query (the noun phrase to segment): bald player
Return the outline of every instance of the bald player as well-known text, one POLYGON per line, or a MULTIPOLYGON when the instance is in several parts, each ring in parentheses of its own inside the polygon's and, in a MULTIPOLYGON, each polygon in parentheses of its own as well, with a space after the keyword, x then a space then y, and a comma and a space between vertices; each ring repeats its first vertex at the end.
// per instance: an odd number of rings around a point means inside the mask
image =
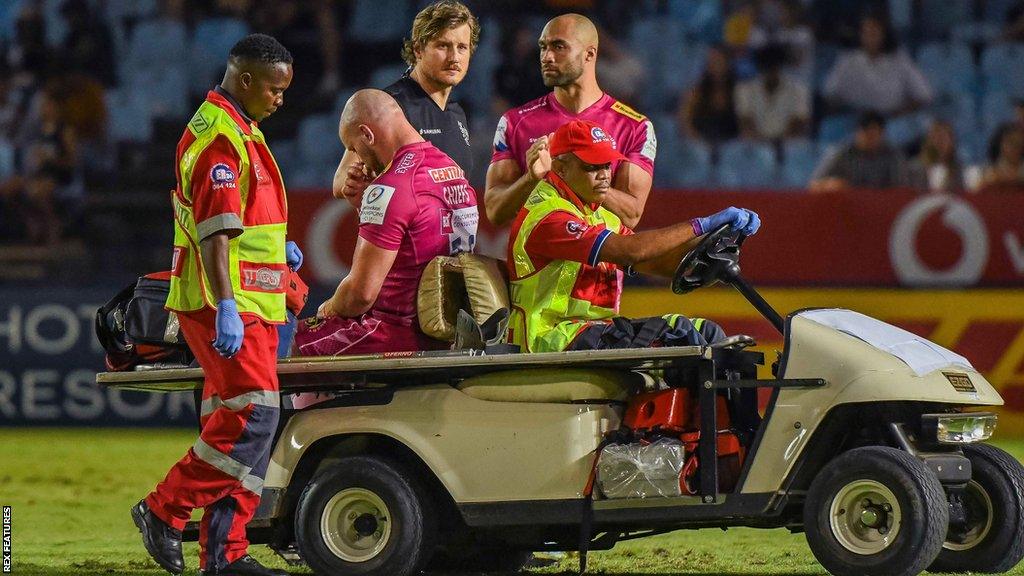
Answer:
POLYGON ((296 348, 301 355, 336 355, 435 349, 443 346, 420 332, 416 311, 416 291, 423 269, 433 257, 472 251, 476 242, 478 218, 476 195, 460 166, 419 134, 393 98, 381 90, 369 89, 357 92, 346 104, 339 126, 339 135, 347 151, 356 153, 379 176, 368 185, 361 203, 359 230, 350 273, 340 283, 334 295, 320 306, 316 317, 301 323, 296 334, 296 348))
POLYGON ((551 93, 506 112, 499 121, 493 142, 494 150, 486 178, 485 205, 488 218, 496 225, 504 225, 512 221, 537 183, 544 179, 551 169, 548 136, 560 126, 572 120, 586 120, 603 127, 625 159, 613 163, 611 185, 603 206, 616 214, 627 227, 634 228, 640 220, 652 183, 657 144, 652 123, 644 116, 601 90, 595 77, 599 43, 597 30, 589 19, 579 14, 566 14, 553 19, 546 24, 539 39, 541 71, 545 85, 554 89, 551 93))

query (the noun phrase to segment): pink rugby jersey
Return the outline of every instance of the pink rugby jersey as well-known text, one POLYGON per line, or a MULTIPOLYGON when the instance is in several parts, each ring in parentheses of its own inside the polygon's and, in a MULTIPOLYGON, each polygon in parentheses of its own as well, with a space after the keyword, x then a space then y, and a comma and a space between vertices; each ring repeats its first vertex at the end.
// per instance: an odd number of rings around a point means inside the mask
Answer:
POLYGON ((433 257, 473 251, 477 236, 478 216, 476 193, 466 179, 463 170, 449 157, 429 142, 425 141, 404 146, 397 151, 388 168, 366 188, 360 211, 359 237, 381 248, 398 251, 396 259, 384 281, 373 310, 406 318, 415 318, 417 288, 423 269, 433 257))
MULTIPOLYGON (((525 174, 526 168, 526 154, 531 144, 544 135, 548 135, 564 123, 577 119, 591 121, 602 127, 614 140, 616 147, 630 162, 639 166, 652 175, 657 149, 657 143, 653 125, 648 118, 605 93, 596 103, 577 114, 565 109, 556 99, 552 91, 544 96, 506 112, 499 121, 494 138, 491 163, 506 159, 514 159, 525 174)), ((613 176, 617 168, 618 162, 612 166, 613 176)))

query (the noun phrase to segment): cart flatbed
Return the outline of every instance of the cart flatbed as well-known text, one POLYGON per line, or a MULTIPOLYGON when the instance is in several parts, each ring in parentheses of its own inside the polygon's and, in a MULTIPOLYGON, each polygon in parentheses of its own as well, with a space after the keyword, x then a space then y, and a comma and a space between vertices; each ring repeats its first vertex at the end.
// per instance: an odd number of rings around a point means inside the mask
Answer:
MULTIPOLYGON (((644 349, 622 349, 537 353, 517 353, 487 354, 477 350, 397 353, 335 357, 298 357, 279 360, 277 367, 281 392, 293 392, 324 390, 350 390, 437 382, 500 371, 537 369, 580 368, 634 370, 656 370, 676 366, 687 361, 710 358, 711 349, 702 346, 644 349)), ((203 369, 173 367, 121 372, 97 373, 96 382, 102 387, 157 392, 189 391, 202 387, 203 369)))

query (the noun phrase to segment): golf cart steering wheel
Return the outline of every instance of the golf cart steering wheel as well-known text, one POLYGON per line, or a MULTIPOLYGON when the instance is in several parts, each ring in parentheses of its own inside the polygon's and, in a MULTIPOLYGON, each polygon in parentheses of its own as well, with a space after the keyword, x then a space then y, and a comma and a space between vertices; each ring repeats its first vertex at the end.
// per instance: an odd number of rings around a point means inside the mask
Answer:
POLYGON ((738 262, 740 246, 747 237, 727 223, 709 233, 690 251, 684 255, 676 269, 672 282, 672 291, 677 294, 686 294, 698 288, 711 286, 722 280, 729 281, 738 276, 739 272, 738 262))

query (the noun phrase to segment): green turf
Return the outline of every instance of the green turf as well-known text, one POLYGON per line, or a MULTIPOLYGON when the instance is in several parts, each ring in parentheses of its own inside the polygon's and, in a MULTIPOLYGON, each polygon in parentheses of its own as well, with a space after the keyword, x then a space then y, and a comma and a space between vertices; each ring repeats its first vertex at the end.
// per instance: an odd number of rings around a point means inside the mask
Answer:
MULTIPOLYGON (((0 504, 13 506, 13 574, 44 576, 71 575, 138 576, 167 574, 151 563, 128 513, 129 507, 146 494, 195 439, 190 430, 161 430, 9 429, 0 429, 0 504)), ((793 535, 784 530, 708 529, 699 531, 685 531, 618 544, 613 550, 590 553, 590 572, 611 575, 678 574, 825 574, 808 550, 803 535, 793 535)), ((577 567, 575 555, 562 556, 551 566, 530 570, 536 574, 569 573, 577 567)), ((253 554, 262 561, 282 569, 286 565, 264 546, 253 546, 253 554)), ((1019 458, 1024 458, 1024 441, 996 442, 1019 458)), ((186 543, 186 563, 193 568, 197 562, 197 544, 186 543)), ((1010 573, 1024 575, 1024 563, 1010 573)), ((306 568, 294 568, 296 574, 309 574, 306 568)), ((196 575, 195 568, 185 574, 196 575)))

